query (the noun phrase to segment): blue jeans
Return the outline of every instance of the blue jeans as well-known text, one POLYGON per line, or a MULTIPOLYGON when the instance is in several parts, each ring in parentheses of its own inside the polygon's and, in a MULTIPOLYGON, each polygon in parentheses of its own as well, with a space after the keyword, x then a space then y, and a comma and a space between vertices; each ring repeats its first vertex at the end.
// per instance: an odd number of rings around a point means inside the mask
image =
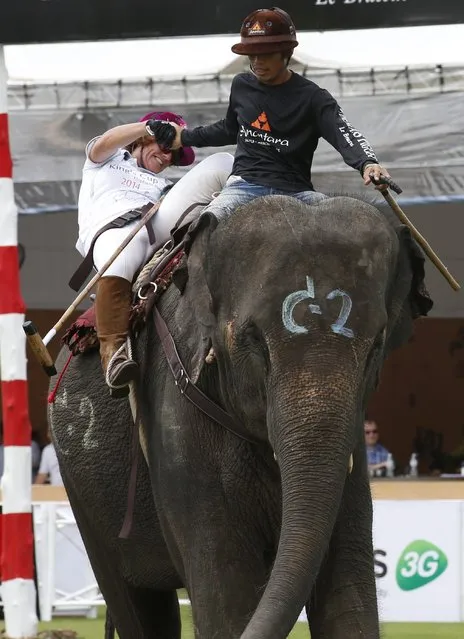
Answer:
POLYGON ((266 186, 252 184, 237 176, 231 175, 227 181, 225 186, 222 190, 212 201, 206 209, 218 218, 229 216, 237 207, 243 205, 256 198, 269 195, 284 195, 291 196, 308 204, 316 204, 329 197, 324 194, 313 191, 290 192, 266 186))

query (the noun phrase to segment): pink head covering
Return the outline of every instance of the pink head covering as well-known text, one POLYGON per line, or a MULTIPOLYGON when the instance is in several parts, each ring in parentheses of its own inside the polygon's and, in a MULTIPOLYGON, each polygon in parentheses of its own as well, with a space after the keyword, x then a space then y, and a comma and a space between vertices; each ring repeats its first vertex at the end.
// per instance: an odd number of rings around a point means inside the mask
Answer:
MULTIPOLYGON (((186 126, 186 123, 181 116, 171 112, 151 112, 141 117, 139 121, 142 122, 151 119, 168 122, 172 122, 182 126, 186 126)), ((181 166, 188 166, 194 163, 195 157, 195 153, 192 147, 182 147, 178 150, 179 158, 178 164, 181 166)))

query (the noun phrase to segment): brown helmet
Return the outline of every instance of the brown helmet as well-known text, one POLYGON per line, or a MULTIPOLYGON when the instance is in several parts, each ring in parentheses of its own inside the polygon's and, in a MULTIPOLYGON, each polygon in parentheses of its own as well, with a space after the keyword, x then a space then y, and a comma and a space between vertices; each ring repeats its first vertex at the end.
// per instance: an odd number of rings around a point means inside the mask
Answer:
POLYGON ((272 53, 281 51, 286 52, 290 52, 298 45, 295 27, 291 18, 286 12, 277 7, 273 7, 269 9, 259 9, 254 11, 246 17, 242 24, 240 33, 241 39, 240 43, 236 43, 232 47, 233 52, 240 55, 254 55, 272 53))

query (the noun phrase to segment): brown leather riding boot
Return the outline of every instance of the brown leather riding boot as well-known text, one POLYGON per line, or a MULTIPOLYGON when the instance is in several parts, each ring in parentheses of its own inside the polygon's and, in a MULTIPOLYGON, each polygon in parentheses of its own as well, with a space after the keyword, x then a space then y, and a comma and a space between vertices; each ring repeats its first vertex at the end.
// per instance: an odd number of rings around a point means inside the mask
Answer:
POLYGON ((95 305, 97 334, 100 342, 100 353, 105 380, 111 390, 111 395, 116 398, 125 397, 130 393, 128 384, 136 378, 138 367, 136 362, 128 358, 125 345, 126 339, 128 335, 131 298, 131 283, 124 278, 113 276, 100 278, 98 284, 95 305))

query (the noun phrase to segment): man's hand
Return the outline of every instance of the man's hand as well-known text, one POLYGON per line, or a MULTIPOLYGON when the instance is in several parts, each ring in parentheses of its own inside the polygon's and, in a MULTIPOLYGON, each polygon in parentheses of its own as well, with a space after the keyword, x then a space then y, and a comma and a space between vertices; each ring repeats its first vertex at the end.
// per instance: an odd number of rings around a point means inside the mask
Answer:
POLYGON ((173 141, 171 145, 171 149, 173 150, 177 150, 182 146, 181 139, 181 135, 182 131, 185 127, 186 126, 181 126, 175 123, 170 123, 173 128, 174 128, 176 133, 173 141))
MULTIPOLYGON (((378 164, 372 163, 364 166, 363 173, 364 184, 368 186, 371 182, 375 184, 375 180, 379 180, 382 176, 385 177, 391 177, 388 172, 387 169, 378 164)), ((381 191, 387 189, 389 185, 381 184, 375 186, 376 189, 381 191)))
POLYGON ((166 150, 170 150, 173 142, 175 138, 175 132, 170 124, 170 123, 152 119, 147 121, 146 126, 147 132, 152 135, 160 147, 161 148, 166 150))

